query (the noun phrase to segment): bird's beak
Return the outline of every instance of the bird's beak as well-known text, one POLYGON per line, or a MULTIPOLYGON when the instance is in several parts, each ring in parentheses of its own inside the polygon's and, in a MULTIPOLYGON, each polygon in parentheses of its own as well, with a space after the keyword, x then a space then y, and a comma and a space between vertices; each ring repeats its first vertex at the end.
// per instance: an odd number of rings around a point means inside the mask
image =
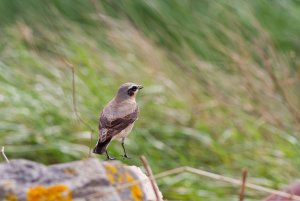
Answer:
POLYGON ((138 87, 139 90, 143 88, 142 84, 141 86, 140 84, 138 87))

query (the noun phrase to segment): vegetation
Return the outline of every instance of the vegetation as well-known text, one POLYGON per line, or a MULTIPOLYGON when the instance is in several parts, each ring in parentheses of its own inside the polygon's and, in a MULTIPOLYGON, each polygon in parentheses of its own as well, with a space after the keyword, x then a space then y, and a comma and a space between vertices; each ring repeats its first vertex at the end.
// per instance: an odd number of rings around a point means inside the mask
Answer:
MULTIPOLYGON (((87 156, 90 143, 90 128, 78 121, 74 114, 72 100, 72 72, 65 59, 74 65, 76 74, 76 86, 77 108, 82 118, 96 130, 100 109, 112 98, 120 84, 129 81, 140 83, 146 86, 137 98, 141 109, 141 116, 126 144, 133 159, 123 162, 140 166, 138 157, 141 153, 146 155, 156 173, 179 166, 187 165, 238 178, 243 168, 249 169, 249 181, 274 188, 279 188, 299 177, 300 160, 299 156, 300 106, 300 38, 300 2, 291 0, 279 1, 255 0, 251 1, 227 0, 216 1, 202 0, 175 1, 105 0, 99 1, 63 0, 43 1, 25 0, 21 1, 1 0, 0 5, 0 144, 5 145, 8 158, 25 158, 49 164, 81 159, 87 156)), ((185 174, 159 180, 160 188, 167 200, 236 200, 238 189, 224 183, 185 174)), ((265 194, 246 190, 247 200, 260 200, 265 194)), ((122 151, 119 142, 113 142, 110 147, 112 155, 118 156, 122 151)), ((95 131, 92 137, 95 145, 97 135, 95 131)))

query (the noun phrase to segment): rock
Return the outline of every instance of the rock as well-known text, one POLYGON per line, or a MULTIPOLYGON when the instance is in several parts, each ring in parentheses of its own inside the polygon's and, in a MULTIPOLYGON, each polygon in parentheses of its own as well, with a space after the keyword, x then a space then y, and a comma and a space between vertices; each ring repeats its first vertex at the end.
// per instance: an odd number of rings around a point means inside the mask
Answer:
POLYGON ((11 160, 10 163, 4 163, 0 164, 0 200, 7 201, 70 201, 152 201, 156 200, 149 178, 142 172, 140 168, 133 166, 124 166, 119 162, 101 162, 96 159, 89 159, 87 160, 78 161, 67 163, 48 166, 30 161, 26 160, 11 160), (131 183, 139 180, 146 182, 136 183, 131 183))
MULTIPOLYGON (((293 195, 300 196, 300 180, 297 181, 291 184, 282 190, 282 191, 293 195)), ((271 195, 269 196, 262 201, 292 201, 295 199, 289 198, 287 198, 276 195, 271 195)))

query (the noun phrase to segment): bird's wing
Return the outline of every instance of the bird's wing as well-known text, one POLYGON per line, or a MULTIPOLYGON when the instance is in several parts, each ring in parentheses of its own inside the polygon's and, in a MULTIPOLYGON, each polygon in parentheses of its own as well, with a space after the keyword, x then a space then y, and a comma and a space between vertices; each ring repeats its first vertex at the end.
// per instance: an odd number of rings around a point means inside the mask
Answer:
POLYGON ((136 120, 138 116, 139 110, 138 105, 135 110, 131 113, 123 117, 117 118, 110 121, 106 116, 102 114, 100 118, 99 127, 99 138, 101 142, 103 142, 112 137, 118 134, 123 130, 126 128, 136 120))

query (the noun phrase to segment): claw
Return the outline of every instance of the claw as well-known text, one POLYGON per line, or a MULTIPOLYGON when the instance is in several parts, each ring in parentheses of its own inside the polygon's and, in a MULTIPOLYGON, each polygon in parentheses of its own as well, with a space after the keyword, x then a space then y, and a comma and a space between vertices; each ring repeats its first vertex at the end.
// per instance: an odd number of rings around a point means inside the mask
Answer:
POLYGON ((107 160, 106 158, 107 161, 112 160, 116 160, 116 158, 109 156, 108 152, 106 150, 105 154, 106 152, 107 160))
POLYGON ((106 161, 107 160, 108 161, 112 160, 116 160, 116 158, 114 157, 107 157, 106 161))
POLYGON ((123 155, 121 155, 123 160, 126 159, 131 159, 131 157, 130 157, 125 154, 123 155))

